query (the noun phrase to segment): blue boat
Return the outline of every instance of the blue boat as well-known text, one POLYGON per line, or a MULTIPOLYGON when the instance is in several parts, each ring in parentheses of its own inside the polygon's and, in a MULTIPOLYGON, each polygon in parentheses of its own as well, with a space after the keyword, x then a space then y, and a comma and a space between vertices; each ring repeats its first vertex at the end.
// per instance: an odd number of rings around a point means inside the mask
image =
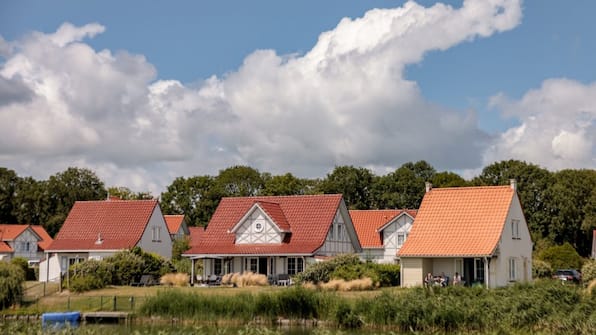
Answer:
POLYGON ((76 327, 79 325, 79 321, 81 317, 81 312, 55 312, 51 313, 42 313, 42 328, 50 327, 55 328, 60 328, 65 326, 76 327))

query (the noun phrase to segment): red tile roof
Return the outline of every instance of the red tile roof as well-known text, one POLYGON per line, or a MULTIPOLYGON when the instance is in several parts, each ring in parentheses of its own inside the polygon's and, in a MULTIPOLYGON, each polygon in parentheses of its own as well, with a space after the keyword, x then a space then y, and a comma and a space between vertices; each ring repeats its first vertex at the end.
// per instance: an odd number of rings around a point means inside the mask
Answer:
POLYGON ((44 226, 36 225, 32 225, 31 228, 38 234, 41 239, 38 243, 38 245, 39 249, 43 251, 47 249, 47 248, 53 241, 53 240, 47 232, 43 227, 44 226))
POLYGON ((183 215, 164 215, 164 218, 170 234, 177 234, 183 221, 185 216, 183 215))
POLYGON ((310 195, 306 196, 275 196, 222 198, 202 237, 197 244, 193 243, 191 249, 184 254, 188 255, 231 254, 312 254, 322 246, 342 200, 342 195, 310 195), (257 202, 261 204, 268 203, 277 204, 282 213, 277 213, 274 206, 264 205, 267 209, 263 208, 278 224, 282 221, 281 214, 285 217, 291 232, 290 237, 278 244, 235 244, 235 234, 229 232, 246 214, 257 202))
POLYGON ((416 217, 416 210, 386 209, 388 210, 350 210, 349 212, 356 230, 360 242, 363 248, 378 248, 383 247, 382 241, 379 229, 383 228, 388 223, 392 221, 397 217, 406 213, 414 218, 416 217))
POLYGON ((195 245, 202 239, 205 232, 205 227, 189 227, 190 237, 190 246, 195 245))
POLYGON ((282 231, 286 232, 290 232, 291 228, 285 216, 283 211, 278 203, 275 203, 263 201, 258 201, 257 203, 282 231))
POLYGON ((0 224, 0 241, 12 241, 24 232, 29 226, 30 225, 22 224, 21 225, 15 224, 0 224))
POLYGON ((153 212, 158 204, 157 200, 127 200, 111 201, 77 201, 69 213, 67 218, 54 240, 47 250, 56 251, 79 250, 118 250, 132 248, 138 244, 153 212), (100 236, 103 242, 99 244, 95 243, 100 236))
POLYGON ((12 253, 13 251, 13 250, 6 242, 2 241, 0 241, 0 253, 12 253))
POLYGON ((459 256, 467 257, 492 255, 499 241, 511 203, 516 192, 509 186, 485 187, 434 188, 425 194, 408 238, 398 253, 398 257, 436 257, 459 256))

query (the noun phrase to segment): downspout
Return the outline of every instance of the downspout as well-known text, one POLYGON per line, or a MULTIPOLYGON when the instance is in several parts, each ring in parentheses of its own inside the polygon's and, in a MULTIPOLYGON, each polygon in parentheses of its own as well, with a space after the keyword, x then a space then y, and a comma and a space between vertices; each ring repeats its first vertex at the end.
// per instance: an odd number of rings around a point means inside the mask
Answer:
POLYGON ((489 258, 485 256, 484 259, 485 282, 485 285, 488 290, 489 286, 489 280, 490 274, 489 270, 490 270, 489 262, 489 258))

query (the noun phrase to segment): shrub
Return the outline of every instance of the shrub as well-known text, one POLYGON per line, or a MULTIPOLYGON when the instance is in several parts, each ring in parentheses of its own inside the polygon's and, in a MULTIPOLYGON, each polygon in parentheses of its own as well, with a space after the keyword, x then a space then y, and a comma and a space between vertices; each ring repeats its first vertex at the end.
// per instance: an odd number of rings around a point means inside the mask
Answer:
POLYGON ((102 288, 112 283, 112 273, 114 273, 114 266, 111 264, 104 261, 89 260, 73 265, 69 270, 70 283, 69 284, 69 289, 76 292, 80 292, 102 288))
POLYGON ((585 282, 589 282, 595 279, 596 279, 596 260, 589 260, 581 267, 582 278, 585 282))
POLYGON ((580 269, 582 265, 582 258, 573 247, 572 245, 566 242, 562 245, 549 247, 542 251, 539 255, 539 259, 547 262, 551 265, 553 269, 572 268, 576 269, 580 269))
POLYGON ((234 285, 238 287, 253 286, 265 286, 269 284, 268 281, 267 276, 262 274, 257 274, 250 272, 246 272, 241 274, 239 273, 235 273, 227 274, 222 277, 222 284, 227 285, 234 285))
POLYGON ((19 302, 23 294, 23 289, 22 285, 25 280, 25 274, 22 268, 18 265, 0 261, 0 305, 2 309, 9 307, 19 302))
POLYGON ((36 277, 34 269, 29 266, 28 260, 22 257, 16 257, 12 259, 11 258, 11 263, 16 265, 22 268, 25 275, 25 280, 36 280, 36 277))
POLYGON ((296 275, 294 279, 297 283, 308 282, 312 282, 316 284, 320 282, 327 282, 332 278, 332 274, 337 268, 344 267, 357 266, 362 264, 358 256, 353 254, 347 254, 343 255, 340 255, 327 261, 316 263, 311 265, 303 272, 296 275))
POLYGON ((104 261, 110 264, 114 267, 114 274, 112 283, 115 285, 128 285, 144 274, 143 270, 145 267, 145 262, 141 256, 128 250, 126 250, 117 253, 112 256, 105 259, 104 261))
POLYGON ((171 274, 166 274, 161 277, 160 279, 160 283, 164 285, 179 286, 187 286, 189 282, 189 275, 185 273, 169 273, 171 274))
POLYGON ((533 278, 550 278, 552 275, 553 270, 550 264, 544 261, 537 259, 533 259, 532 262, 532 270, 533 278))
POLYGON ((377 274, 378 282, 381 287, 398 286, 400 285, 400 265, 396 264, 378 264, 374 263, 369 265, 374 267, 374 269, 377 274))

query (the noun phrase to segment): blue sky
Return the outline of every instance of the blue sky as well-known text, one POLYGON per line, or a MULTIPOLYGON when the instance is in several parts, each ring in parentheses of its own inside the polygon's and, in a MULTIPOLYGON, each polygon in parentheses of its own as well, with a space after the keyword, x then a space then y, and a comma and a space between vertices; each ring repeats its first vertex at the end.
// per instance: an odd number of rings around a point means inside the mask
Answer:
POLYGON ((354 43, 350 34, 361 28, 373 37, 386 12, 355 22, 373 8, 385 9, 406 8, 405 1, 309 1, 291 2, 269 1, 178 1, 172 2, 120 1, 8 1, 0 3, 0 35, 10 51, 0 58, 0 72, 7 84, 0 83, 0 117, 5 124, 25 109, 38 114, 41 106, 57 114, 40 118, 35 135, 0 143, 0 165, 15 169, 19 174, 41 176, 76 164, 92 168, 109 182, 137 189, 147 186, 158 193, 175 175, 213 174, 232 164, 247 164, 272 173, 291 172, 299 176, 323 176, 336 165, 348 164, 368 167, 381 175, 410 160, 426 159, 438 169, 455 171, 469 177, 491 161, 513 158, 531 161, 553 170, 564 168, 594 168, 594 81, 596 77, 595 1, 540 1, 490 0, 503 8, 489 15, 480 10, 470 11, 461 27, 455 22, 443 25, 462 8, 463 1, 443 1, 453 8, 434 6, 437 19, 429 8, 437 1, 418 1, 418 6, 393 20, 395 42, 379 40, 377 51, 361 50, 355 43, 352 51, 336 56, 332 44, 326 46, 328 55, 379 71, 378 82, 397 92, 394 96, 368 89, 376 79, 375 73, 357 74, 358 67, 332 69, 342 74, 329 80, 322 71, 314 78, 295 78, 296 72, 306 76, 308 56, 323 32, 335 32, 342 18, 351 18, 350 27, 357 27, 338 37, 334 43, 354 43), (80 43, 92 49, 95 58, 105 49, 114 57, 125 54, 135 58, 111 60, 109 71, 118 71, 119 84, 134 76, 128 84, 113 88, 104 77, 93 79, 84 66, 48 65, 34 55, 43 38, 31 37, 37 34, 52 35, 66 22, 78 29, 92 23, 100 24, 52 52, 56 59, 68 48, 80 43), (141 138, 131 138, 131 146, 121 151, 104 149, 115 144, 104 139, 108 136, 122 136, 122 141, 140 128, 124 128, 109 134, 98 127, 116 124, 124 120, 165 128, 155 136, 160 145, 143 146, 141 138), (92 102, 79 100, 90 94, 76 91, 82 87, 92 91, 110 86, 106 99, 126 96, 127 103, 100 107, 131 115, 118 121, 114 113, 80 110, 92 102), (430 19, 417 35, 431 42, 408 39, 409 30, 398 31, 410 18, 430 19), (43 99, 47 105, 33 99, 19 106, 10 99, 21 84, 37 97, 58 90, 43 99), (48 127, 55 130, 57 118, 72 126, 59 134, 27 143, 31 137, 37 137, 48 127), (40 88, 33 83, 61 81, 65 77, 77 79, 68 92, 52 86, 40 88), (316 83, 338 96, 329 99, 313 96, 308 83, 316 83), (39 70, 23 69, 18 54, 39 65, 39 70), (139 116, 146 103, 154 106, 157 99, 160 107, 150 115, 139 116), (456 25, 457 30, 449 43, 440 42, 442 34, 456 25), (441 119, 425 138, 417 138, 428 123, 441 119), (79 135, 84 145, 59 144, 79 135), (268 96, 254 88, 276 88, 281 90, 268 96), (309 131, 325 132, 330 133, 310 141, 309 131), (509 20, 503 27, 497 21, 501 10, 509 20), (484 24, 494 19, 495 25, 478 28, 475 19, 484 24), (167 133, 181 123, 193 127, 167 133), (405 61, 385 60, 393 54, 399 60, 403 51, 405 61), (410 135, 402 127, 422 129, 410 135), (121 92, 135 86, 133 97, 121 92), (307 126, 311 121, 322 125, 320 129, 307 126), (547 135, 542 144, 536 141, 539 134, 547 135), (43 171, 36 168, 41 162, 50 168, 43 171), (354 86, 344 86, 354 74, 354 86), (322 108, 311 115, 302 111, 322 108), (318 120, 317 116, 329 113, 329 118, 318 120), (292 81, 305 79, 300 85, 292 85, 292 81), (257 50, 273 50, 273 56, 257 50), (129 99, 140 104, 130 108, 129 99), (255 134, 237 137, 238 132, 255 134), (554 101, 546 107, 543 99, 554 101), (54 100, 56 94, 67 98, 54 100), (296 153, 289 156, 283 148, 296 153), (288 121, 296 125, 286 129, 288 121))

